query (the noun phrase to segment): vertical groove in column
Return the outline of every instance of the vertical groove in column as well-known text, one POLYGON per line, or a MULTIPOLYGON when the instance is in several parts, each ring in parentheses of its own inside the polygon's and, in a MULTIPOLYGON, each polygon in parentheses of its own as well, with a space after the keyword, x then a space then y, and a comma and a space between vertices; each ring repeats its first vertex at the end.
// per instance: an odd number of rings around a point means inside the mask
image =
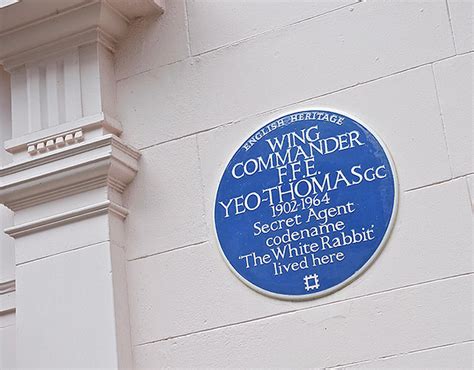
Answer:
POLYGON ((12 119, 12 138, 16 138, 25 134, 28 133, 28 100, 27 87, 26 68, 23 66, 11 72, 11 97, 12 119))
POLYGON ((49 127, 59 125, 59 111, 58 88, 58 68, 57 64, 55 60, 48 62, 46 66, 46 83, 47 105, 47 124, 49 127))
POLYGON ((56 62, 57 72, 57 84, 58 106, 58 120, 62 123, 66 121, 65 104, 65 90, 64 67, 64 59, 60 59, 56 62))
POLYGON ((65 121, 67 122, 82 118, 82 107, 80 83, 80 79, 79 56, 77 48, 65 55, 64 62, 64 84, 65 100, 64 98, 65 106, 65 121))
POLYGON ((39 67, 39 81, 40 103, 40 125, 41 129, 48 128, 48 114, 49 108, 48 110, 47 88, 47 84, 46 67, 43 63, 39 67))
POLYGON ((27 78, 28 116, 28 132, 32 132, 37 131, 41 129, 41 111, 40 88, 40 81, 39 66, 27 66, 26 71, 27 78))

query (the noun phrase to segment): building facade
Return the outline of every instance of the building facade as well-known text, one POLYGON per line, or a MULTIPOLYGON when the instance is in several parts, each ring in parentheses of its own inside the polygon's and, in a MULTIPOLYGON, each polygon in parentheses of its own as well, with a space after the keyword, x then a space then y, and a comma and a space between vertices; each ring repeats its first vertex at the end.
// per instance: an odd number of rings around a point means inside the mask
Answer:
POLYGON ((0 141, 3 147, 0 158, 0 369, 212 367, 362 368, 471 368, 473 359, 473 234, 474 174, 472 160, 473 90, 473 2, 468 0, 405 1, 353 0, 297 1, 183 0, 24 0, 0 2, 0 141), (213 212, 219 180, 231 156, 249 136, 270 121, 290 112, 323 108, 349 113, 373 128, 389 149, 398 175, 398 212, 390 237, 375 262, 348 286, 323 297, 301 301, 282 300, 263 295, 242 283, 227 266, 220 253, 214 225, 213 212))

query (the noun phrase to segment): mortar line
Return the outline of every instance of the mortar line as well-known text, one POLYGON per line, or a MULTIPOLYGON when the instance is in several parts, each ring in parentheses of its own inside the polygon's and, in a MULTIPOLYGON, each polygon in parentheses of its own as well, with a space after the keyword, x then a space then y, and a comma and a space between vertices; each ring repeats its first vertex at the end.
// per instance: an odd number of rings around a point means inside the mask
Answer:
MULTIPOLYGON (((8 309, 10 310, 3 311, 0 313, 0 317, 3 316, 5 316, 16 313, 16 309, 8 309)), ((14 323, 4 326, 0 325, 0 329, 5 329, 16 326, 16 324, 14 323)))
POLYGON ((469 176, 474 174, 474 173, 468 173, 466 174, 460 175, 452 178, 435 182, 430 184, 424 185, 406 190, 405 189, 404 193, 409 193, 413 191, 421 190, 435 186, 445 184, 458 179, 466 178, 469 176))
POLYGON ((443 111, 441 105, 438 86, 433 64, 431 64, 431 70, 434 82, 435 90, 436 97, 439 110, 440 116, 443 132, 444 140, 445 144, 445 148, 447 152, 448 157, 448 161, 451 175, 451 178, 453 178, 454 174, 449 148, 447 134, 446 125, 444 119, 443 111))
POLYGON ((453 43, 454 50, 457 55, 457 50, 455 37, 454 32, 449 6, 448 0, 445 0, 445 4, 447 12, 448 20, 450 27, 451 34, 453 43))
POLYGON ((212 130, 224 127, 228 125, 230 125, 234 124, 239 121, 228 121, 228 122, 221 124, 208 128, 197 131, 181 136, 156 143, 152 144, 142 147, 139 148, 140 151, 145 150, 161 145, 166 144, 184 139, 189 138, 195 135, 201 134, 212 130))
POLYGON ((354 301, 365 298, 376 296, 420 286, 427 285, 440 282, 474 275, 474 272, 469 272, 463 273, 440 278, 433 279, 422 282, 415 283, 371 293, 325 303, 319 305, 315 305, 302 308, 298 308, 284 311, 251 319, 244 320, 237 322, 221 325, 210 328, 198 330, 188 333, 179 335, 169 336, 165 338, 134 344, 133 347, 138 347, 163 342, 169 340, 185 338, 193 335, 211 332, 250 323, 254 323, 274 318, 291 314, 304 312, 310 310, 337 304, 354 301))
POLYGON ((237 46, 241 44, 255 39, 261 36, 285 30, 299 24, 307 22, 343 9, 348 7, 352 7, 362 2, 363 1, 359 0, 348 4, 344 5, 313 16, 307 17, 285 25, 279 26, 242 38, 204 51, 196 54, 192 54, 193 57, 198 57, 224 49, 237 46))
MULTIPOLYGON (((474 194, 472 194, 470 185, 468 177, 472 175, 466 175, 465 180, 466 178, 466 184, 468 192, 469 197, 469 201, 470 200, 474 199, 474 194)), ((474 202, 473 204, 471 200, 471 203, 474 208, 474 202)), ((474 178, 471 180, 474 181, 474 178)))
MULTIPOLYGON (((129 79, 154 70, 173 65, 178 63, 185 62, 191 59, 195 59, 220 50, 236 46, 247 41, 250 41, 257 37, 273 31, 282 30, 293 25, 313 19, 344 8, 357 5, 365 2, 365 0, 360 0, 360 1, 346 5, 341 7, 313 17, 298 21, 294 23, 270 30, 265 31, 237 41, 214 48, 198 54, 192 54, 187 57, 183 58, 167 63, 148 68, 144 70, 120 78, 116 80, 116 83, 129 79)), ((401 72, 433 63, 445 60, 453 57, 465 55, 474 52, 470 50, 459 54, 454 47, 455 53, 452 55, 428 62, 400 71, 401 72)), ((391 74, 380 77, 389 77, 391 74)), ((398 73, 397 71, 392 74, 398 73)), ((190 50, 190 43, 189 48, 190 50)))
POLYGON ((122 77, 116 79, 116 84, 127 79, 139 76, 152 71, 156 69, 158 69, 174 65, 188 60, 192 58, 193 57, 188 56, 177 60, 162 64, 159 64, 155 66, 149 67, 147 69, 140 71, 134 73, 130 75, 122 77))
POLYGON ((208 239, 203 241, 190 244, 189 244, 175 248, 169 250, 161 251, 141 256, 132 258, 131 259, 127 259, 127 262, 130 262, 148 258, 148 257, 152 257, 160 255, 167 254, 189 248, 194 247, 196 247, 208 243, 208 239))
POLYGON ((205 188, 204 184, 205 184, 203 176, 202 165, 198 135, 195 136, 197 154, 198 166, 199 178, 201 190, 202 215, 205 226, 207 239, 209 240, 211 231, 208 222, 207 223, 208 218, 208 214, 204 193, 205 195, 205 188))
POLYGON ((192 55, 191 44, 190 33, 189 20, 188 5, 188 1, 186 0, 184 0, 184 10, 185 20, 186 34, 187 44, 188 56, 191 57, 192 55))
MULTIPOLYGON (((202 241, 194 243, 183 245, 169 250, 157 252, 137 257, 126 260, 129 262, 134 261, 168 253, 185 249, 192 247, 199 246, 208 243, 210 239, 207 239, 202 241)), ((432 186, 441 185, 456 180, 464 178, 467 180, 467 177, 473 175, 474 173, 469 173, 467 174, 458 176, 453 178, 430 184, 410 189, 404 191, 404 193, 409 193, 416 190, 420 190, 432 187, 432 186)), ((201 178, 201 186, 203 186, 202 183, 202 175, 201 178)), ((198 154, 198 160, 200 160, 199 153, 198 154)), ((202 200, 204 204, 204 199, 202 199, 202 200)), ((202 205, 205 207, 205 204, 202 205)), ((206 225, 207 228, 207 222, 206 225)))
POLYGON ((160 65, 153 68, 149 68, 143 71, 138 72, 134 74, 117 79, 116 82, 119 82, 135 76, 138 76, 156 69, 168 66, 195 58, 224 49, 235 46, 258 37, 274 31, 279 31, 292 26, 327 14, 335 11, 340 10, 346 7, 357 5, 359 3, 364 2, 361 0, 356 1, 356 2, 339 7, 318 15, 300 20, 283 26, 268 30, 252 35, 248 37, 237 40, 205 51, 197 54, 192 54, 191 46, 190 42, 189 21, 187 6, 187 0, 185 3, 185 19, 187 31, 187 41, 188 57, 183 58, 175 61, 160 65))
POLYGON ((461 54, 447 56, 436 61, 432 61, 411 67, 382 76, 362 82, 355 83, 338 89, 313 96, 269 109, 253 113, 246 116, 240 117, 234 120, 223 123, 218 123, 214 126, 183 135, 178 137, 139 147, 140 151, 152 148, 153 147, 191 137, 191 136, 200 134, 238 123, 245 120, 262 115, 274 112, 297 105, 325 97, 361 86, 388 78, 420 68, 428 66, 434 63, 440 62, 448 59, 473 53, 473 51, 469 51, 461 54))
POLYGON ((286 29, 298 24, 304 22, 326 15, 333 12, 341 10, 347 7, 354 6, 360 3, 362 3, 365 1, 359 0, 352 3, 348 4, 342 6, 314 16, 310 17, 285 25, 268 30, 263 31, 245 38, 240 39, 205 51, 197 54, 192 54, 190 43, 189 25, 189 21, 187 9, 187 1, 185 4, 186 9, 186 13, 187 35, 187 45, 189 56, 185 58, 158 66, 154 68, 150 68, 146 70, 138 72, 129 76, 123 77, 115 81, 118 82, 144 73, 149 72, 154 69, 164 67, 195 58, 224 49, 229 48, 254 39, 262 35, 269 33, 286 29))
POLYGON ((21 266, 38 261, 45 259, 68 253, 70 253, 87 248, 95 246, 106 243, 114 244, 111 240, 103 240, 101 241, 85 245, 59 252, 40 257, 30 260, 18 263, 16 266, 21 266))
POLYGON ((398 353, 394 354, 386 355, 370 359, 358 361, 336 365, 324 368, 326 370, 331 370, 340 369, 349 366, 361 364, 368 364, 380 360, 384 360, 393 358, 402 357, 413 354, 418 353, 427 352, 433 350, 455 346, 464 344, 474 342, 471 338, 463 341, 444 344, 418 349, 398 353))

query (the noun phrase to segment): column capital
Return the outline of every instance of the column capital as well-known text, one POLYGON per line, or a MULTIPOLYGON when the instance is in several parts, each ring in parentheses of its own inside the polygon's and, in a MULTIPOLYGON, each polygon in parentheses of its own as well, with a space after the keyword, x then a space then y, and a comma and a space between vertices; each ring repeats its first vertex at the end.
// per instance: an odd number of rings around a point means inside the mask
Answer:
POLYGON ((116 120, 115 107, 116 94, 115 87, 114 54, 119 40, 126 34, 130 21, 137 17, 161 14, 164 9, 162 1, 154 0, 23 0, 0 9, 0 63, 11 76, 12 139, 5 144, 5 149, 13 155, 12 160, 16 162, 57 149, 53 144, 43 150, 41 142, 62 134, 67 135, 70 130, 81 128, 84 132, 98 129, 97 134, 121 134, 121 124, 116 120))
POLYGON ((6 70, 10 70, 20 65, 62 50, 66 47, 73 47, 79 43, 90 42, 95 37, 110 48, 114 48, 117 41, 125 35, 128 25, 134 18, 157 14, 161 14, 164 10, 164 2, 159 0, 54 0, 50 1, 22 0, 9 6, 0 9, 0 64, 4 65, 6 70))

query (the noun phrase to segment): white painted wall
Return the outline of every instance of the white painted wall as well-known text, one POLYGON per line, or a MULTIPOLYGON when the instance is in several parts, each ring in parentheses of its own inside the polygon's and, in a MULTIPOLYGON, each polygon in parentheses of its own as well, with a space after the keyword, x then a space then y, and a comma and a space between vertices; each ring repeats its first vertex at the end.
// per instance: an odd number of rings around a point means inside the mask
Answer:
MULTIPOLYGON (((117 115, 124 127, 123 140, 141 150, 140 172, 125 194, 125 204, 131 210, 125 224, 128 282, 122 281, 123 268, 116 270, 122 251, 122 224, 101 216, 24 236, 14 243, 4 233, 0 235, 0 369, 43 364, 47 367, 92 366, 115 363, 115 335, 128 340, 127 305, 128 300, 135 368, 186 367, 360 367, 364 368, 405 367, 471 368, 473 358, 473 245, 474 173, 472 161, 473 93, 473 2, 469 0, 384 1, 330 0, 166 0, 166 13, 135 21, 117 53, 115 76, 107 73, 107 91, 112 91, 117 78, 117 115), (265 297, 244 286, 226 266, 218 252, 211 217, 217 183, 228 159, 247 136, 266 122, 289 111, 321 106, 346 111, 376 129, 393 154, 400 181, 400 206, 395 228, 379 259, 358 280, 332 295, 306 302, 285 302, 265 297), (15 251, 17 284, 15 317, 15 291, 4 289, 15 276, 15 251), (77 327, 81 329, 66 346, 64 341, 77 327), (108 251, 110 238, 116 244, 114 254, 108 251), (113 323, 115 314, 124 323, 123 328, 113 323)), ((106 196, 104 187, 15 212, 16 224, 92 203, 106 196)), ((10 95, 7 73, 0 72, 0 143, 11 138, 10 95)), ((12 226, 12 213, 0 205, 0 228, 12 226)), ((114 105, 115 94, 104 92, 107 105, 114 105)), ((0 166, 11 159, 2 151, 0 166)), ((98 104, 97 96, 88 94, 84 97, 98 104)), ((92 152, 82 154, 90 159, 92 152)))
POLYGON ((123 138, 142 152, 140 171, 125 195, 130 214, 126 222, 129 290, 134 360, 137 368, 172 366, 397 367, 471 367, 473 350, 472 313, 472 213, 474 176, 472 163, 473 77, 472 1, 421 1, 248 1, 168 0, 164 16, 136 21, 117 54, 118 115, 124 127, 123 138), (249 134, 284 111, 321 106, 338 109, 359 117, 380 134, 392 153, 399 174, 401 195, 398 219, 388 244, 374 265, 355 282, 330 296, 307 302, 291 303, 264 297, 241 284, 220 257, 212 230, 211 212, 217 182, 229 157, 249 134))

